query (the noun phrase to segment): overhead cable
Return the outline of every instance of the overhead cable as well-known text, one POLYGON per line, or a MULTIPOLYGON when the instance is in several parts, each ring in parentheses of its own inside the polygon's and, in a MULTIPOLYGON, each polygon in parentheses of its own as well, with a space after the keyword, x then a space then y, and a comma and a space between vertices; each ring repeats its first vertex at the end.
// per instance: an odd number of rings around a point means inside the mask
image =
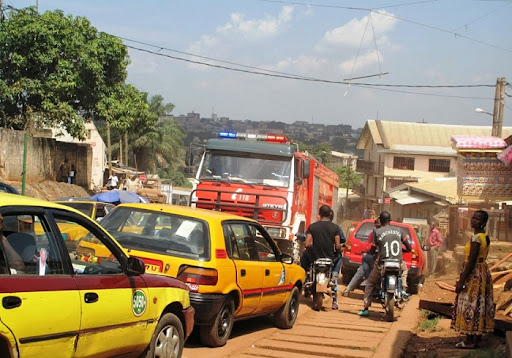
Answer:
POLYGON ((344 6, 332 5, 328 5, 309 3, 279 0, 256 0, 263 2, 286 4, 297 5, 320 7, 337 8, 349 10, 360 11, 370 11, 377 14, 397 19, 398 20, 409 23, 424 27, 430 29, 446 33, 478 43, 484 45, 498 49, 503 51, 512 53, 512 50, 493 44, 480 40, 475 39, 471 37, 463 35, 454 31, 444 29, 430 25, 411 20, 406 19, 386 12, 378 11, 380 8, 373 9, 369 8, 352 7, 344 6))
POLYGON ((482 97, 460 96, 431 94, 416 92, 404 91, 387 89, 382 87, 422 88, 466 88, 489 87, 495 87, 495 85, 447 85, 437 86, 424 85, 420 86, 414 85, 400 85, 378 84, 365 83, 341 81, 328 80, 324 79, 308 78, 286 75, 276 74, 246 70, 242 69, 209 63, 187 59, 175 56, 127 45, 125 45, 129 48, 143 52, 149 53, 154 55, 191 63, 217 68, 238 72, 264 76, 282 78, 295 80, 335 84, 348 85, 349 83, 354 86, 398 92, 422 95, 456 98, 477 99, 491 99, 493 98, 482 97))

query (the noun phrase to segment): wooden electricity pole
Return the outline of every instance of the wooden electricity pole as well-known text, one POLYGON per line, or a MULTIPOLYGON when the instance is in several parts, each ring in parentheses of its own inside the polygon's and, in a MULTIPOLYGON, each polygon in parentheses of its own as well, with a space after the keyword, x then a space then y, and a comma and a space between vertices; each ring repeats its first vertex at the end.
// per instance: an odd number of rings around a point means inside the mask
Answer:
POLYGON ((494 103, 493 118, 492 132, 492 136, 499 137, 501 138, 502 134, 503 118, 505 95, 506 79, 503 77, 497 79, 494 103))

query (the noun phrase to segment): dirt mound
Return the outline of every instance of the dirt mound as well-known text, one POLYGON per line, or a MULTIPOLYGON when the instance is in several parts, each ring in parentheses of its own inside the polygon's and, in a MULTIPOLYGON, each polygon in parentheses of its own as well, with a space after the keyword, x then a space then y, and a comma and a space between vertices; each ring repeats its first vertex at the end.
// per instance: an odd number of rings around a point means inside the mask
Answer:
MULTIPOLYGON (((52 181, 43 181, 45 182, 31 183, 26 183, 25 190, 25 195, 31 197, 47 200, 55 200, 59 198, 72 197, 88 197, 94 194, 78 185, 52 181)), ((17 189, 21 194, 22 182, 16 182, 4 181, 17 189)))

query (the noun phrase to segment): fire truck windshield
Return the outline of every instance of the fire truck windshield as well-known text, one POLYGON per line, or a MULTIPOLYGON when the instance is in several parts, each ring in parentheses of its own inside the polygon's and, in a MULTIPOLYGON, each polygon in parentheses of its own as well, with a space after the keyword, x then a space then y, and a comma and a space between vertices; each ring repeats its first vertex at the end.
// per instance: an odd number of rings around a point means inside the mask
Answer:
POLYGON ((199 180, 218 180, 234 182, 241 182, 249 184, 262 185, 268 185, 280 187, 289 187, 291 171, 291 158, 280 158, 264 156, 258 157, 253 154, 249 157, 245 156, 237 156, 233 153, 223 153, 207 152, 199 176, 199 180))

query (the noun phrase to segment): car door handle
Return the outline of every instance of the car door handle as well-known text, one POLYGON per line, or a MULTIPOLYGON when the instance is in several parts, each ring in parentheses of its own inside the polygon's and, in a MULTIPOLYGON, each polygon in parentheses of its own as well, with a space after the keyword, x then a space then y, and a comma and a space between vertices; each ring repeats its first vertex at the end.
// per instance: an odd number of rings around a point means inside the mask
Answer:
POLYGON ((21 306, 22 301, 21 300, 19 297, 15 296, 7 296, 2 299, 2 304, 5 309, 10 309, 15 308, 21 306))
POLYGON ((265 276, 269 276, 270 274, 270 270, 269 269, 265 269, 265 276))
POLYGON ((241 271, 240 272, 242 277, 245 277, 246 275, 246 270, 245 269, 241 269, 241 271))
POLYGON ((85 293, 84 298, 85 303, 92 303, 97 302, 99 298, 98 294, 97 294, 93 292, 88 292, 90 293, 85 293))

